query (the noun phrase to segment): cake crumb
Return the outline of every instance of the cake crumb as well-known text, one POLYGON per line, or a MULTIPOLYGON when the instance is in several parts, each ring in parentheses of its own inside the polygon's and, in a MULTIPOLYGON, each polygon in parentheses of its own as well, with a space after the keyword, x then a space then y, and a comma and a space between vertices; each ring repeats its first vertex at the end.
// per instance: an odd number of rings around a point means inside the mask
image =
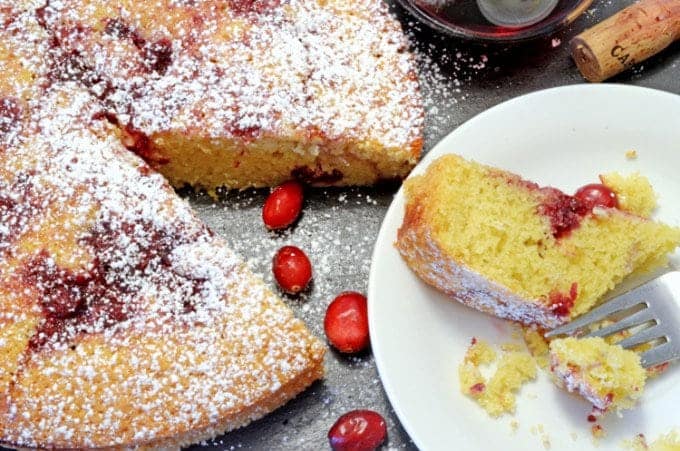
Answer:
POLYGON ((626 151, 625 154, 626 159, 631 160, 637 159, 638 153, 637 155, 637 151, 633 149, 630 149, 626 151))
POLYGON ((680 429, 674 429, 667 433, 660 436, 654 441, 648 444, 645 435, 641 433, 636 435, 633 439, 623 441, 621 445, 625 449, 632 451, 675 451, 680 450, 680 429))
POLYGON ((578 437, 578 434, 576 432, 572 431, 570 434, 570 436, 573 441, 577 441, 578 437))
MULTIPOLYGON (((550 344, 551 365, 550 369, 554 376, 553 380, 560 387, 572 392, 577 392, 603 412, 611 408, 616 410, 632 408, 641 394, 645 385, 647 373, 640 363, 640 355, 616 345, 610 345, 600 337, 579 338, 569 337, 553 340, 550 344)), ((594 416, 588 420, 593 422, 594 416)))
POLYGON ((593 438, 598 440, 603 438, 606 436, 606 432, 602 426, 598 424, 596 424, 591 427, 591 433, 593 438))
POLYGON ((657 206, 657 196, 652 187, 648 179, 644 176, 636 172, 624 175, 614 172, 600 175, 600 181, 615 192, 617 196, 619 207, 623 210, 646 218, 650 216, 657 206))
POLYGON ((543 336, 542 331, 534 326, 523 327, 523 337, 527 348, 536 361, 539 367, 547 371, 549 364, 549 346, 547 341, 543 336))
POLYGON ((544 448, 547 450, 551 448, 551 444, 550 437, 546 434, 545 433, 541 435, 541 440, 544 448))
POLYGON ((625 440, 621 444, 622 448, 632 451, 641 451, 648 450, 649 446, 647 443, 646 438, 644 434, 641 433, 636 435, 633 439, 625 440))
POLYGON ((503 414, 514 412, 516 400, 515 395, 524 383, 536 378, 537 369, 535 361, 528 352, 515 350, 516 346, 506 346, 499 359, 491 346, 483 340, 473 338, 462 363, 459 366, 459 380, 461 392, 472 398, 493 417, 498 417, 503 414), (485 378, 480 371, 480 366, 497 363, 496 371, 489 378, 485 378))
POLYGON ((517 420, 513 419, 510 423, 511 431, 514 433, 516 433, 519 427, 519 423, 517 420))

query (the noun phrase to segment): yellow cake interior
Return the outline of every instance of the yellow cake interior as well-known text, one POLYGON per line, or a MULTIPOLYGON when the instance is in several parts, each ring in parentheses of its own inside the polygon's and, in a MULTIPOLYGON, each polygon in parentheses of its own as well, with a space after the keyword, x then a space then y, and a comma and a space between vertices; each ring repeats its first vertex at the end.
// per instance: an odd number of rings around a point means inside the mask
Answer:
MULTIPOLYGON (((567 297, 572 293, 576 294, 573 307, 568 313, 573 317, 587 311, 606 293, 625 277, 635 271, 647 271, 665 263, 666 257, 680 242, 680 230, 616 209, 609 209, 583 217, 579 225, 567 235, 557 238, 553 235, 549 218, 537 213, 542 197, 539 187, 509 173, 471 162, 454 155, 447 155, 434 162, 429 168, 427 176, 411 177, 405 185, 407 199, 427 197, 421 206, 422 220, 430 225, 433 240, 455 261, 527 299, 548 303, 552 294, 559 293, 567 297)), ((615 185, 625 190, 626 202, 632 209, 647 212, 651 198, 646 180, 637 175, 631 178, 617 177, 615 185)))
POLYGON ((217 187, 259 187, 274 186, 294 178, 316 185, 370 185, 382 180, 400 179, 407 175, 418 153, 395 148, 386 148, 378 142, 354 142, 347 140, 332 142, 309 139, 302 137, 261 137, 253 141, 236 138, 210 138, 188 137, 180 133, 167 132, 152 137, 154 156, 164 162, 155 166, 169 181, 173 186, 180 187, 187 185, 207 190, 211 194, 217 187))

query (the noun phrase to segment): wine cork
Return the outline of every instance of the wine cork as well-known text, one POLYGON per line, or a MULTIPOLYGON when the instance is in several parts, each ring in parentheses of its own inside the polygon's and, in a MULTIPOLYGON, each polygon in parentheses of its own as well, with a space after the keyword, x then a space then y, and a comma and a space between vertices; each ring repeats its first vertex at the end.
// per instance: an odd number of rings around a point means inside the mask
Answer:
POLYGON ((592 82, 600 82, 621 72, 663 50, 680 37, 680 0, 641 0, 573 38, 570 44, 571 54, 584 78, 592 82))

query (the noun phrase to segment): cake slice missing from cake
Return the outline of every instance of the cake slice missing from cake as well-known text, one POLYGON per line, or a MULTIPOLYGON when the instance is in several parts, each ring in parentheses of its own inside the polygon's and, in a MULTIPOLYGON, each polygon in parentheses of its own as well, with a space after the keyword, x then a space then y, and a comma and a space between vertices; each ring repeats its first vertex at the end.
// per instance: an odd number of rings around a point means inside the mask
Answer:
MULTIPOLYGON (((591 206, 554 188, 542 188, 511 173, 475 163, 454 155, 445 155, 431 164, 424 175, 411 178, 405 182, 406 212, 395 245, 410 268, 425 281, 465 304, 494 315, 523 323, 552 328, 592 308, 606 292, 631 273, 660 267, 680 242, 680 230, 615 207, 591 206)), ((644 195, 647 201, 628 199, 629 204, 646 208, 650 196, 644 195)), ((628 186, 619 179, 618 186, 628 186)))

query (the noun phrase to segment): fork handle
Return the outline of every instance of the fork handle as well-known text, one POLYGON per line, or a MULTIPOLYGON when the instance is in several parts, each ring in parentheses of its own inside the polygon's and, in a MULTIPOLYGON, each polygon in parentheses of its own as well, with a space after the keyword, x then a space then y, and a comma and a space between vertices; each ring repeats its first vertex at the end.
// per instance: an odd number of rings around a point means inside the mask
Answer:
POLYGON ((578 35, 570 43, 571 54, 584 78, 592 82, 600 82, 621 72, 663 50, 680 37, 680 0, 642 0, 626 8, 609 18, 578 35))

